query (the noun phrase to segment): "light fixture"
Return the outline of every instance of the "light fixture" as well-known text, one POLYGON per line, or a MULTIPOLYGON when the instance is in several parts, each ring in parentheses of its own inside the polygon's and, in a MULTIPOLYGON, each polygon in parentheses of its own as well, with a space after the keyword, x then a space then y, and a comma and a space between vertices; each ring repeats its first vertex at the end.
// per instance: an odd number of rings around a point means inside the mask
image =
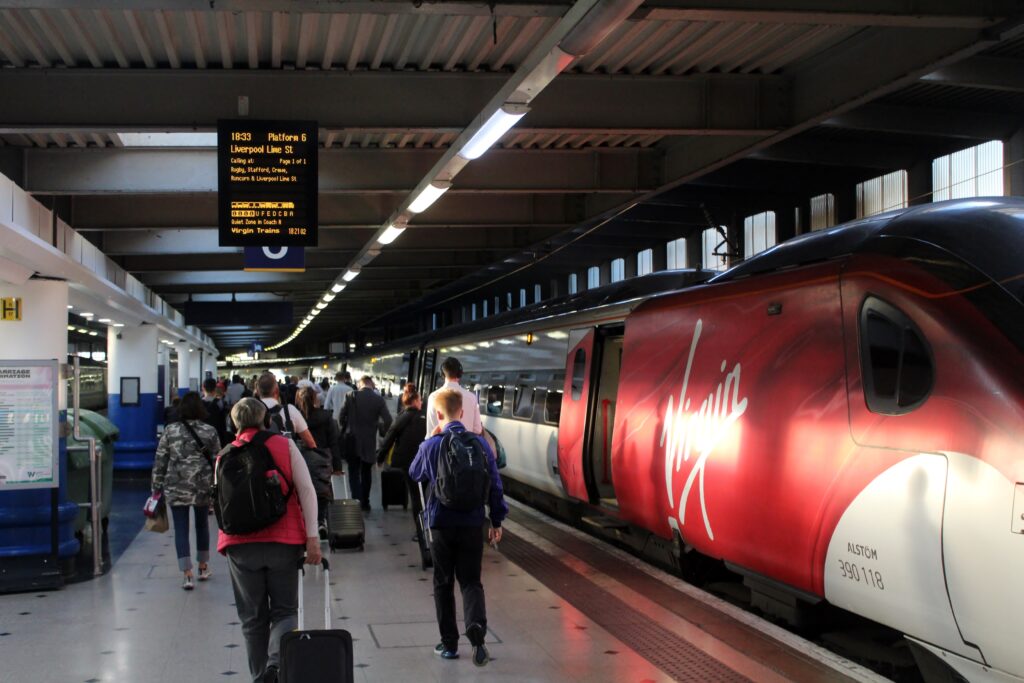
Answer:
POLYGON ((322 299, 324 302, 328 302, 328 303, 332 301, 336 298, 336 295, 329 293, 325 293, 322 299))
POLYGON ((90 336, 98 336, 98 333, 95 331, 91 331, 87 333, 90 336))
POLYGON ((343 279, 347 282, 350 282, 358 276, 360 271, 355 269, 350 269, 343 275, 343 279))
POLYGON ((394 225, 389 225, 377 240, 380 244, 385 245, 391 244, 399 236, 404 232, 405 228, 403 227, 397 227, 394 225))
POLYGON ((547 333, 547 336, 552 339, 559 340, 568 339, 568 334, 563 331, 552 331, 547 333))
POLYGON ((353 349, 356 348, 357 345, 355 343, 351 343, 350 342, 349 347, 353 349))
POLYGON ((113 322, 113 327, 118 328, 123 328, 125 325, 122 323, 115 322, 114 324, 113 322))
POLYGON ((68 325, 67 328, 70 331, 75 331, 76 329, 77 328, 73 325, 68 325))
POLYGON ((98 322, 103 323, 110 323, 111 321, 111 319, 107 318, 102 318, 98 319, 98 322))
POLYGON ((331 291, 336 294, 342 291, 345 287, 345 285, 337 283, 336 283, 331 286, 331 291))
POLYGON ((434 181, 426 186, 412 201, 407 209, 414 213, 421 213, 427 209, 451 187, 451 183, 443 181, 434 181))
POLYGON ((325 308, 329 305, 325 302, 321 301, 316 304, 316 308, 320 310, 326 309, 325 308))
POLYGON ((84 334, 88 334, 89 330, 88 330, 84 328, 79 328, 76 330, 80 333, 84 334))
POLYGON ((69 304, 67 306, 68 311, 69 310, 73 309, 73 306, 69 304))
POLYGON ((95 315, 91 312, 84 312, 80 313, 80 317, 91 318, 95 315))
POLYGON ((320 311, 320 309, 314 309, 309 313, 313 316, 319 315, 320 311))
POLYGON ((491 116, 471 138, 458 154, 467 160, 474 160, 481 156, 503 136, 524 116, 530 111, 528 106, 520 104, 505 104, 491 115, 491 116))

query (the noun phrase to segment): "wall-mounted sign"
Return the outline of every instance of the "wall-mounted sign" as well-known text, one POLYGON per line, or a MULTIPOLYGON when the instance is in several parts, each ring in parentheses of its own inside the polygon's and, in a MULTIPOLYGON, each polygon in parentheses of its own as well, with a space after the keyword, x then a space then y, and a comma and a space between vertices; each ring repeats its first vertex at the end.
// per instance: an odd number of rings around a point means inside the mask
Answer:
POLYGON ((251 272, 305 272, 304 255, 305 249, 301 247, 245 247, 244 254, 244 270, 251 272))
POLYGON ((22 318, 22 299, 18 297, 5 297, 0 299, 0 320, 5 321, 20 321, 22 318))
POLYGON ((219 242, 221 246, 246 247, 317 246, 317 215, 318 131, 316 121, 262 121, 241 119, 218 121, 218 188, 219 242))
POLYGON ((58 464, 58 411, 57 407, 58 361, 27 360, 23 361, 0 361, 0 489, 53 488, 58 486, 59 471, 58 464))

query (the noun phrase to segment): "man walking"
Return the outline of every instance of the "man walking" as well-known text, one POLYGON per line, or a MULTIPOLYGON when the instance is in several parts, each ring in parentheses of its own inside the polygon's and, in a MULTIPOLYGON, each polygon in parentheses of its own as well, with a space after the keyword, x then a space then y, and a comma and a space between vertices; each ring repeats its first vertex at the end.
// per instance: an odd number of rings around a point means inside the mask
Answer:
POLYGON ((459 360, 454 357, 448 357, 442 363, 441 368, 446 380, 445 384, 428 396, 426 408, 427 418, 427 435, 433 435, 438 433, 438 409, 435 403, 436 396, 443 390, 450 389, 458 391, 462 397, 463 417, 461 421, 465 429, 476 434, 483 434, 483 428, 480 415, 478 398, 474 393, 461 387, 460 381, 463 374, 463 368, 459 360))
POLYGON ((372 378, 365 376, 359 380, 359 389, 346 396, 339 418, 341 425, 345 452, 343 455, 347 462, 352 495, 360 500, 362 509, 366 512, 370 510, 369 498, 372 485, 373 466, 376 461, 377 435, 384 436, 391 424, 392 417, 383 398, 375 392, 372 378))
POLYGON ((443 659, 457 659, 459 635, 455 612, 454 582, 458 580, 462 595, 466 634, 472 646, 474 665, 483 666, 490 660, 484 643, 487 631, 485 599, 481 578, 483 543, 481 528, 485 519, 485 502, 490 512, 489 541, 496 546, 502 536, 501 524, 508 512, 494 454, 482 438, 468 431, 459 420, 463 415, 462 393, 455 389, 443 389, 433 396, 437 421, 442 431, 422 443, 410 468, 409 476, 416 481, 427 483, 430 492, 427 502, 427 524, 432 532, 431 552, 434 568, 434 597, 441 642, 433 652, 443 659))
POLYGON ((299 440, 306 446, 310 448, 317 448, 316 443, 301 412, 291 403, 282 405, 280 399, 280 390, 275 377, 272 372, 266 372, 259 376, 256 385, 257 397, 263 402, 271 416, 271 421, 276 423, 277 431, 284 432, 288 421, 292 422, 293 432, 291 438, 299 440))

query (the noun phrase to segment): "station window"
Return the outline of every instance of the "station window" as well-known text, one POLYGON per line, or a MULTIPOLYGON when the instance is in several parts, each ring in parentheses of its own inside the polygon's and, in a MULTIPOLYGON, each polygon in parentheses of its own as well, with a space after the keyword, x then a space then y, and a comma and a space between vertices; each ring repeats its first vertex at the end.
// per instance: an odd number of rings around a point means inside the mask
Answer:
POLYGON ((573 273, 568 276, 568 292, 571 296, 578 292, 578 278, 577 274, 573 273))
POLYGON ((587 285, 588 289, 593 289, 600 286, 600 268, 597 266, 593 266, 588 269, 587 274, 587 285))
POLYGON ((525 307, 527 304, 527 294, 525 288, 521 288, 519 292, 519 298, 520 304, 519 302, 520 307, 525 307))
POLYGON ((581 398, 583 391, 583 386, 585 381, 586 361, 586 352, 581 348, 576 351, 574 358, 571 390, 572 400, 577 401, 581 398))
POLYGON ((482 317, 487 317, 489 314, 489 301, 485 300, 481 302, 482 317))
POLYGON ((907 413, 921 405, 929 394, 934 382, 934 371, 930 352, 918 328, 902 311, 876 297, 868 297, 862 307, 860 321, 862 346, 861 350, 865 397, 869 410, 880 414, 895 415, 907 413))
POLYGON ((908 186, 907 171, 899 170, 858 184, 856 188, 857 218, 869 216, 900 208, 905 208, 908 204, 908 186))
POLYGON ((535 390, 524 384, 520 384, 516 386, 513 402, 513 415, 518 418, 527 419, 533 418, 534 406, 535 390))
POLYGON ((835 197, 830 192, 810 198, 810 230, 815 231, 832 227, 836 224, 835 205, 835 197))
POLYGON ((934 159, 932 167, 932 175, 933 201, 984 196, 1000 196, 1004 195, 1003 176, 1003 141, 995 140, 934 159))
POLYGON ((686 238, 678 238, 667 243, 666 248, 667 264, 667 268, 671 270, 687 268, 688 264, 686 256, 687 242, 686 238))
POLYGON ((546 395, 545 400, 545 412, 544 419, 546 423, 559 424, 561 403, 562 403, 563 392, 559 390, 549 390, 546 395))
POLYGON ((637 257, 637 275, 641 276, 649 274, 653 272, 653 249, 648 249, 638 252, 637 257))
POLYGON ((768 249, 776 244, 776 216, 774 211, 767 211, 747 217, 744 221, 744 257, 749 258, 768 249))
POLYGON ((471 304, 471 320, 473 321, 477 320, 477 305, 478 304, 475 303, 471 304))
POLYGON ((540 284, 534 284, 534 303, 540 303, 543 297, 542 292, 542 288, 540 284))
POLYGON ((503 409, 505 390, 504 386, 496 385, 492 385, 488 387, 487 396, 486 413, 490 415, 501 415, 503 409))
POLYGON ((625 262, 623 258, 619 258, 611 261, 610 268, 610 281, 612 283, 621 281, 625 279, 625 262))
MULTIPOLYGON (((728 268, 727 255, 728 246, 718 229, 714 228, 708 228, 703 231, 701 237, 702 241, 703 263, 703 267, 710 270, 723 271, 728 268)), ((721 226, 721 230, 726 230, 725 226, 721 226)))

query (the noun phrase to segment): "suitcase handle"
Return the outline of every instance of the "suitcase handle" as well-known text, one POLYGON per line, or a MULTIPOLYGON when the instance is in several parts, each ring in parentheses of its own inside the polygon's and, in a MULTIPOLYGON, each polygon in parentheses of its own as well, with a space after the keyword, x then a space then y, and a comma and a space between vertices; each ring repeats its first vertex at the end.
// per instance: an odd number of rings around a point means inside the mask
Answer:
MULTIPOLYGON (((332 624, 330 583, 329 574, 329 563, 327 558, 322 558, 321 565, 324 571, 324 629, 330 629, 332 624)), ((305 565, 304 558, 300 558, 298 565, 298 580, 297 611, 298 622, 297 626, 300 631, 304 630, 304 590, 303 588, 305 572, 305 565)))

